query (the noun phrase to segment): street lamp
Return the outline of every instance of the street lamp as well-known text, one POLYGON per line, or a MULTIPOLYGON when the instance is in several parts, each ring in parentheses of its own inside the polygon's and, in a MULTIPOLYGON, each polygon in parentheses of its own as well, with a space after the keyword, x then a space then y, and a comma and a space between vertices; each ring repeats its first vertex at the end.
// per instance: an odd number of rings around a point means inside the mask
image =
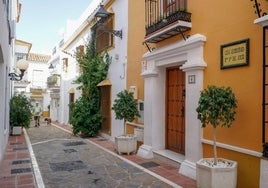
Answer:
POLYGON ((105 10, 103 5, 100 5, 98 10, 95 15, 96 18, 106 18, 111 14, 105 10))
POLYGON ((9 73, 8 75, 11 81, 18 81, 22 80, 23 77, 25 72, 27 69, 29 65, 28 61, 24 60, 25 59, 20 59, 17 63, 17 68, 20 70, 20 74, 13 73, 9 73))
POLYGON ((54 67, 52 63, 51 63, 49 67, 47 68, 50 70, 54 70, 54 67))
MULTIPOLYGON (((103 6, 104 5, 100 5, 100 6, 94 17, 97 18, 99 18, 100 21, 102 21, 106 19, 110 16, 110 13, 105 10, 103 6)), ((106 29, 103 31, 111 33, 115 36, 120 37, 122 40, 122 30, 112 30, 106 29)))

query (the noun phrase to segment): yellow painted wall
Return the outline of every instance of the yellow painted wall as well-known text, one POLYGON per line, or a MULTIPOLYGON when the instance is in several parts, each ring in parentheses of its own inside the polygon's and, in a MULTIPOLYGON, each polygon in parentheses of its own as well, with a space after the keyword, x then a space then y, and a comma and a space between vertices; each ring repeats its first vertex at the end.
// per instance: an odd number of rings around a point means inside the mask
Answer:
MULTIPOLYGON (((205 60, 208 66, 205 70, 204 79, 205 87, 210 84, 232 87, 238 100, 237 118, 231 129, 219 129, 217 136, 218 141, 252 150, 261 151, 261 126, 262 82, 262 28, 259 26, 252 23, 257 17, 252 7, 253 3, 250 1, 238 0, 234 1, 230 0, 224 1, 213 1, 205 0, 203 1, 189 1, 189 11, 193 13, 192 18, 193 27, 190 33, 200 33, 206 36, 207 40, 204 51, 205 55, 205 60), (220 45, 240 40, 245 38, 249 38, 250 47, 249 48, 250 57, 248 66, 220 70, 220 45)), ((204 132, 204 138, 211 138, 211 129, 206 129, 204 132)))
POLYGON ((50 112, 48 111, 43 111, 42 115, 43 114, 42 116, 45 117, 50 117, 50 112))
MULTIPOLYGON (((218 1, 204 0, 200 1, 192 0, 188 0, 188 12, 192 12, 192 29, 184 34, 189 35, 193 35, 198 33, 204 35, 207 39, 204 46, 204 59, 208 66, 204 71, 204 88, 208 85, 226 86, 230 86, 233 90, 238 100, 238 106, 236 119, 231 129, 217 128, 217 141, 227 144, 259 152, 262 152, 262 142, 261 138, 262 130, 261 114, 262 106, 262 27, 253 23, 257 16, 254 12, 253 3, 249 0, 230 0, 218 1), (220 46, 229 43, 241 40, 249 37, 249 66, 244 66, 220 70, 220 46)), ((260 160, 259 158, 219 148, 219 156, 238 161, 238 187, 259 187, 259 182, 260 160)), ((156 44, 157 47, 163 46, 184 39, 180 36, 175 36, 156 44)), ((212 132, 211 128, 205 128, 203 136, 206 139, 212 140, 212 132)), ((211 157, 213 153, 210 146, 204 145, 204 157, 211 157)), ((264 12, 268 12, 268 1, 261 0, 261 7, 264 12)))
MULTIPOLYGON (((262 90, 262 29, 259 25, 254 25, 253 22, 257 17, 252 7, 253 3, 250 1, 241 0, 213 1, 205 0, 203 1, 189 1, 189 11, 193 13, 192 18, 193 27, 190 33, 201 33, 207 37, 207 41, 204 48, 205 60, 208 66, 205 70, 204 79, 205 87, 210 84, 232 87, 238 100, 237 116, 232 128, 228 129, 219 128, 217 131, 217 141, 227 144, 236 146, 255 151, 262 152, 261 129, 262 125, 261 120, 262 90), (249 48, 249 66, 240 67, 220 70, 220 45, 240 40, 245 38, 249 38, 250 47, 249 48)), ((238 187, 250 187, 255 188, 259 187, 260 159, 256 157, 218 148, 218 156, 234 160, 238 162, 238 187)), ((204 157, 211 157, 213 153, 211 146, 203 145, 204 157)), ((204 129, 204 138, 208 139, 212 139, 212 132, 210 128, 204 129)))
MULTIPOLYGON (((211 84, 221 86, 230 86, 233 90, 238 100, 237 118, 231 129, 219 129, 217 137, 218 141, 244 148, 254 150, 261 152, 262 148, 261 143, 261 128, 262 88, 262 27, 253 23, 257 16, 254 12, 253 6, 253 2, 249 1, 241 0, 212 1, 208 0, 197 1, 193 0, 188 1, 188 11, 192 13, 192 29, 185 34, 193 35, 198 33, 208 37, 204 47, 204 59, 207 64, 207 67, 204 72, 204 87, 211 84), (249 62, 249 66, 238 67, 220 70, 220 46, 229 43, 241 40, 249 37, 249 51, 250 55, 249 62)), ((158 46, 163 46, 169 43, 184 39, 180 36, 175 36, 171 38, 155 45, 158 46)), ((207 128, 204 132, 204 138, 211 138, 211 130, 207 128)), ((262 3, 263 9, 266 7, 268 12, 268 4, 266 1, 262 3)))
MULTIPOLYGON (((230 159, 238 162, 238 167, 237 171, 238 175, 237 182, 237 187, 240 188, 258 188, 259 186, 260 166, 260 158, 232 151, 223 149, 218 147, 217 148, 218 156, 224 158, 230 159)), ((203 147, 204 153, 204 157, 212 157, 213 149, 214 148, 209 145, 204 144, 203 147)))
MULTIPOLYGON (((126 128, 126 134, 134 134, 134 130, 135 126, 129 124, 125 124, 127 125, 126 128)), ((144 143, 140 141, 139 141, 137 141, 137 149, 144 143)))
MULTIPOLYGON (((238 100, 237 116, 232 128, 228 129, 221 128, 217 129, 217 141, 227 144, 259 152, 262 152, 262 142, 261 138, 262 128, 261 118, 262 98, 262 28, 252 22, 258 17, 254 12, 255 11, 252 7, 253 3, 251 1, 239 0, 234 1, 230 0, 222 1, 214 1, 205 0, 201 1, 188 1, 189 12, 192 12, 192 26, 191 34, 199 33, 207 36, 207 41, 204 48, 205 60, 207 64, 204 75, 204 87, 211 84, 222 86, 230 86, 233 90, 238 100), (220 45, 240 40, 249 38, 249 51, 250 57, 248 66, 220 70, 220 45)), ((234 160, 238 162, 238 187, 259 187, 260 159, 256 157, 218 148, 218 156, 234 160)), ((209 157, 213 156, 212 147, 203 144, 204 157, 209 157)), ((203 137, 212 140, 212 132, 211 128, 205 128, 203 137)), ((267 2, 262 2, 262 5, 267 5, 267 2)))
POLYGON ((145 7, 144 1, 129 1, 129 6, 128 10, 129 10, 128 34, 127 61, 128 61, 127 70, 127 89, 129 89, 129 86, 137 86, 138 90, 138 99, 144 99, 144 82, 143 77, 139 74, 141 74, 141 63, 143 60, 142 56, 147 50, 146 46, 141 44, 144 40, 145 32, 145 14, 144 9, 145 11, 145 7))

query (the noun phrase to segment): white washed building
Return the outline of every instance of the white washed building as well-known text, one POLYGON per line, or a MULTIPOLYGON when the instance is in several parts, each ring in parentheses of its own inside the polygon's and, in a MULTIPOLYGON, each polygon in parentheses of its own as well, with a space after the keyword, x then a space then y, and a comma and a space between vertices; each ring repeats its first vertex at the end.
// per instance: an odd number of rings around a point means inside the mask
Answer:
MULTIPOLYGON (((20 40, 16 39, 15 42, 15 62, 17 62, 21 59, 27 60, 27 58, 32 46, 32 44, 25 41, 20 40)), ((14 92, 25 92, 26 94, 26 88, 30 82, 28 81, 27 74, 28 71, 26 70, 22 79, 23 80, 18 81, 14 81, 14 92)), ((15 73, 16 69, 15 63, 12 68, 12 69, 15 73)))
POLYGON ((0 94, 0 150, 0 161, 2 160, 3 156, 7 143, 9 135, 9 102, 11 95, 11 91, 12 83, 8 77, 8 73, 12 71, 11 67, 14 65, 14 60, 15 28, 15 24, 19 19, 19 15, 20 11, 18 1, 12 0, 8 1, 0 1, 0 24, 1 28, 0 41, 0 94))
POLYGON ((50 56, 49 55, 33 53, 29 53, 27 60, 28 60, 29 64, 26 77, 29 82, 28 86, 26 88, 26 93, 28 93, 31 99, 32 99, 36 102, 40 102, 43 112, 43 116, 48 116, 48 110, 49 112, 48 106, 50 102, 49 94, 47 90, 47 79, 49 75, 49 69, 48 62, 50 58, 50 56))
POLYGON ((62 43, 63 45, 63 40, 62 40, 59 45, 54 47, 52 52, 52 56, 49 62, 49 69, 50 75, 47 80, 47 85, 50 95, 50 117, 52 121, 56 121, 59 122, 60 120, 60 96, 61 76, 61 72, 62 70, 60 62, 60 47, 62 43))
MULTIPOLYGON (((114 113, 111 110, 112 102, 116 97, 117 93, 125 89, 126 87, 127 50, 127 17, 124 13, 124 10, 127 10, 128 2, 129 1, 121 0, 116 1, 111 4, 105 4, 109 1, 93 0, 89 6, 76 22, 72 22, 72 27, 73 33, 67 30, 62 49, 65 53, 61 53, 60 62, 62 68, 60 94, 60 123, 69 124, 69 103, 74 101, 81 96, 81 92, 76 89, 77 85, 72 84, 79 74, 79 67, 74 57, 69 54, 74 54, 77 48, 83 48, 85 49, 91 35, 91 28, 96 24, 95 15, 98 10, 101 3, 107 11, 111 14, 112 28, 107 28, 114 30, 122 30, 122 37, 113 34, 109 32, 109 38, 110 42, 107 50, 112 59, 108 74, 108 79, 99 84, 102 92, 108 92, 107 97, 109 101, 107 105, 110 114, 104 118, 109 118, 109 125, 107 125, 108 129, 101 130, 104 134, 112 139, 116 136, 124 133, 122 124, 124 122, 115 119, 114 113)), ((103 38, 97 38, 97 40, 103 40, 103 38)))

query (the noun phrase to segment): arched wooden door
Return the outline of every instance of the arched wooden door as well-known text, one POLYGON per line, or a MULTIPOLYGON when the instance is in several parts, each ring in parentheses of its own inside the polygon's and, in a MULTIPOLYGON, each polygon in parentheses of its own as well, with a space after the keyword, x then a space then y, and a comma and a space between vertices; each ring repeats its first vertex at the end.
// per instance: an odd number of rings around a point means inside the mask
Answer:
POLYGON ((171 68, 168 68, 166 72, 166 149, 173 151, 178 153, 185 154, 185 73, 178 68, 180 67, 175 67, 171 68))

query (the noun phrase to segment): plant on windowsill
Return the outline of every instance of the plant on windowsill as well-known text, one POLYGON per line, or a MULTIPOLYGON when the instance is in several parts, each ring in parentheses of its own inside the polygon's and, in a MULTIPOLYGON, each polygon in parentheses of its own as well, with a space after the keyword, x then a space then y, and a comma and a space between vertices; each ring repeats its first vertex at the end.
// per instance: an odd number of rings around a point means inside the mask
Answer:
POLYGON ((198 161, 196 165, 197 167, 197 187, 204 188, 210 187, 215 188, 223 187, 234 188, 236 187, 237 177, 237 162, 221 158, 217 159, 216 136, 216 129, 218 126, 230 128, 232 123, 235 119, 237 104, 237 100, 231 88, 227 87, 208 86, 208 88, 202 91, 199 99, 198 106, 196 110, 198 114, 198 118, 201 122, 203 128, 210 124, 213 129, 213 146, 214 158, 204 158, 198 161))
POLYGON ((10 100, 9 105, 10 103, 10 123, 11 133, 14 135, 20 135, 22 132, 22 128, 29 128, 30 123, 32 116, 32 110, 33 106, 31 100, 24 95, 23 93, 18 93, 20 94, 15 94, 10 100))
POLYGON ((114 110, 116 119, 123 120, 124 131, 124 135, 122 135, 115 137, 115 145, 116 149, 119 154, 124 153, 131 154, 129 153, 136 152, 137 146, 137 138, 135 135, 131 134, 126 134, 126 123, 127 121, 132 122, 135 118, 136 117, 140 117, 137 107, 137 103, 134 98, 133 93, 129 92, 126 90, 119 92, 117 95, 117 99, 114 100, 114 103, 112 107, 112 110, 114 110))

